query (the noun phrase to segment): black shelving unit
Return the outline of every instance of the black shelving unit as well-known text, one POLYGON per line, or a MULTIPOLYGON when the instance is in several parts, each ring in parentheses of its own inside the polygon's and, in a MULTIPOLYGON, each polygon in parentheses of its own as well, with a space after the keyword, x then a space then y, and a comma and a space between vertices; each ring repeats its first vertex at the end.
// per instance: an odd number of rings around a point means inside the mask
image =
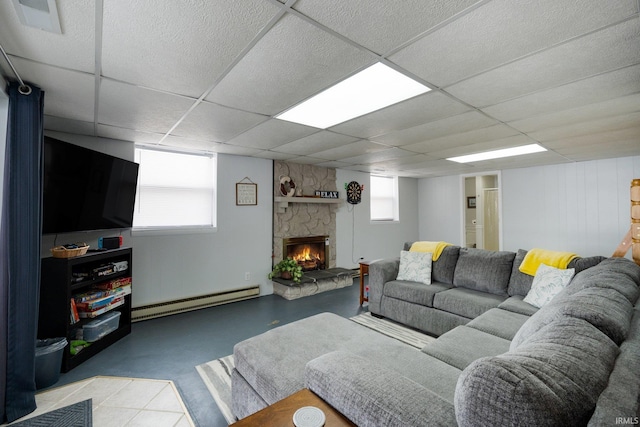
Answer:
MULTIPOLYGON (((77 330, 93 319, 82 319, 75 323, 71 323, 71 299, 75 295, 85 292, 90 291, 93 285, 110 281, 117 278, 132 277, 132 248, 122 248, 101 252, 91 252, 85 255, 67 259, 49 257, 42 260, 38 330, 38 338, 47 338, 66 337, 68 342, 76 339, 77 330), (79 281, 73 273, 89 272, 95 268, 114 262, 127 261, 128 266, 127 270, 95 278, 91 277, 79 281)), ((67 372, 131 332, 131 296, 126 294, 124 304, 113 308, 121 313, 118 328, 73 356, 70 353, 70 345, 68 344, 64 351, 62 366, 62 372, 67 372)))

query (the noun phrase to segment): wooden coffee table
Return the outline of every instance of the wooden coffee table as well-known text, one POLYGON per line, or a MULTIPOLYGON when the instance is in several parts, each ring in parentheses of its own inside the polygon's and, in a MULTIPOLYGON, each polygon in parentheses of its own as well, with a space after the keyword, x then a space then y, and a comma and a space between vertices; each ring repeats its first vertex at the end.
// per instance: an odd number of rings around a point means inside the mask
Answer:
POLYGON ((303 389, 284 399, 232 424, 233 427, 254 426, 284 426, 289 427, 294 426, 293 421, 293 414, 300 408, 306 406, 314 406, 322 410, 326 417, 325 427, 352 426, 356 426, 354 424, 311 391, 307 389, 303 389))

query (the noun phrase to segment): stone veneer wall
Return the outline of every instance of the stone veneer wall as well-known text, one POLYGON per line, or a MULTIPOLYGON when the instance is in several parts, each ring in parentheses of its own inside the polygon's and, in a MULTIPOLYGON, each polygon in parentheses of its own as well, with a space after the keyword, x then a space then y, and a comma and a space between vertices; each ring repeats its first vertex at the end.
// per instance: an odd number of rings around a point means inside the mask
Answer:
MULTIPOLYGON (((284 214, 279 212, 277 203, 274 203, 273 252, 273 264, 283 259, 283 238, 328 235, 330 240, 328 268, 336 267, 336 216, 337 204, 290 203, 284 214)), ((302 189, 303 195, 313 195, 315 190, 327 190, 336 191, 336 169, 274 161, 274 196, 278 197, 283 196, 280 192, 280 176, 289 176, 295 184, 297 190, 302 189)))

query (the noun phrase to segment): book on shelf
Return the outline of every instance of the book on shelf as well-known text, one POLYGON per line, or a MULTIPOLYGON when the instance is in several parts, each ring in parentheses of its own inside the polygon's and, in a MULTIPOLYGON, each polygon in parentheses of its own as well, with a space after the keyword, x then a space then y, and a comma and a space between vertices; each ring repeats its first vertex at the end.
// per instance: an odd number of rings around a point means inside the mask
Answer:
POLYGON ((79 320, 79 314, 77 308, 76 303, 74 298, 71 298, 70 303, 70 320, 71 324, 76 324, 79 320))
POLYGON ((127 295, 131 294, 131 285, 122 287, 107 291, 105 291, 109 294, 103 297, 91 300, 84 302, 76 302, 76 306, 78 310, 87 312, 88 311, 94 311, 110 304, 115 300, 123 297, 127 295))
POLYGON ((109 290, 129 285, 133 282, 131 277, 120 278, 116 279, 103 283, 93 285, 93 289, 104 290, 109 290))
POLYGON ((108 305, 99 309, 91 311, 79 311, 79 318, 94 318, 115 308, 124 304, 125 300, 124 296, 118 298, 114 300, 108 305))

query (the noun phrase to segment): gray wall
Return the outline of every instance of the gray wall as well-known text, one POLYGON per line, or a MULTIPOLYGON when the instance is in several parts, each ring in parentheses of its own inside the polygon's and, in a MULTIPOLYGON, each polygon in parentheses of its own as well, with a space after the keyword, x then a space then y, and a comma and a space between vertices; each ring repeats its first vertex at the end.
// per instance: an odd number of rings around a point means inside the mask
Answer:
POLYGON ((337 233, 337 266, 347 268, 353 268, 358 266, 358 262, 361 257, 367 260, 400 256, 404 241, 417 241, 418 233, 418 180, 413 178, 399 178, 399 222, 370 222, 370 191, 369 174, 360 172, 338 169, 336 174, 338 190, 342 199, 346 199, 344 184, 354 181, 365 185, 361 203, 356 205, 351 205, 345 202, 336 213, 337 233))
MULTIPOLYGON (((630 227, 630 210, 629 191, 631 179, 640 177, 640 156, 507 170, 501 171, 502 223, 503 249, 512 251, 522 248, 542 247, 547 249, 573 251, 583 256, 598 255, 610 256, 630 227)), ((461 176, 444 177, 419 179, 419 220, 420 238, 424 240, 444 240, 456 244, 461 244, 461 217, 463 198, 461 176)))

